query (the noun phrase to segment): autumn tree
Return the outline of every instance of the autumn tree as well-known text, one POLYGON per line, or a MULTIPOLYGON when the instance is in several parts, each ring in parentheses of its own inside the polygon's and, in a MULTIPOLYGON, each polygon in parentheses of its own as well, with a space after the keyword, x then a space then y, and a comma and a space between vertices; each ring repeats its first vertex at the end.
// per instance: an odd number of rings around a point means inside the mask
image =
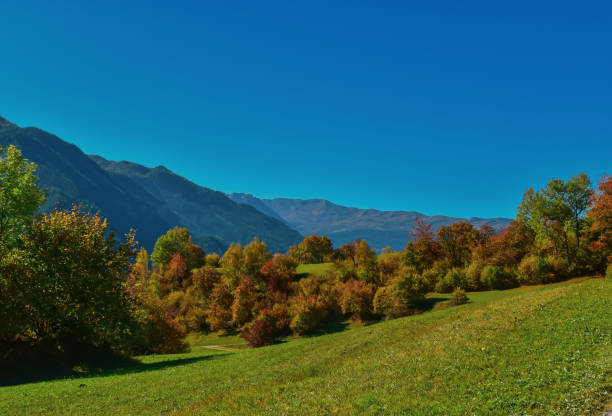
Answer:
POLYGON ((205 251, 200 247, 193 243, 189 231, 185 228, 176 227, 157 239, 151 258, 154 267, 163 273, 173 257, 176 253, 180 254, 185 263, 186 268, 190 270, 195 268, 199 268, 205 264, 205 251))
POLYGON ((188 278, 189 272, 187 269, 187 265, 180 252, 176 252, 172 257, 168 264, 165 266, 165 270, 159 279, 159 292, 162 297, 166 296, 171 292, 189 286, 185 284, 188 278))
POLYGON ((296 271, 297 264, 293 258, 287 255, 275 254, 272 259, 262 266, 261 274, 267 281, 269 292, 286 292, 287 290, 288 283, 294 279, 296 271))
POLYGON ((259 288, 264 289, 267 285, 266 277, 261 274, 261 269, 266 263, 272 259, 272 253, 267 247, 266 243, 261 241, 256 237, 249 244, 244 247, 244 268, 248 276, 252 277, 259 288))
POLYGON ((378 258, 375 251, 371 249, 365 240, 361 240, 357 245, 354 258, 356 274, 358 279, 369 283, 373 283, 377 277, 378 273, 378 258))
POLYGON ((470 261, 472 248, 481 237, 480 232, 469 223, 465 222, 458 222, 447 226, 442 226, 437 232, 436 237, 441 249, 443 255, 450 267, 458 267, 463 266, 470 261))
POLYGON ((593 237, 592 249, 596 252, 601 253, 602 257, 607 257, 607 263, 612 264, 612 176, 608 176, 604 175, 598 182, 598 187, 597 192, 592 195, 591 205, 587 215, 591 222, 590 230, 593 237))
POLYGON ((228 286, 233 289, 238 283, 241 277, 247 275, 247 271, 246 266, 244 250, 241 244, 237 243, 232 243, 221 259, 220 264, 222 271, 223 278, 228 286))
POLYGON ((426 284, 414 267, 406 266, 399 271, 394 279, 386 286, 381 287, 377 290, 373 300, 374 312, 379 315, 387 317, 396 317, 408 315, 414 313, 425 299, 426 289, 426 284))
POLYGON ((339 282, 336 287, 338 298, 338 303, 341 309, 342 313, 350 315, 352 320, 359 321, 364 321, 371 317, 372 311, 372 302, 376 288, 373 284, 362 281, 352 279, 345 282, 339 282))
POLYGON ((234 298, 231 309, 232 311, 232 322, 235 327, 240 327, 250 321, 253 315, 255 303, 257 299, 257 292, 253 281, 250 277, 246 276, 242 278, 234 291, 234 298))
POLYGON ((206 323, 208 324, 211 331, 215 331, 227 328, 228 324, 232 319, 232 313, 231 308, 233 301, 232 294, 224 282, 219 282, 213 289, 209 298, 206 314, 206 323))
POLYGON ((206 266, 192 271, 192 282, 193 286, 198 292, 203 299, 208 299, 216 285, 221 282, 221 273, 214 268, 215 267, 206 266))
POLYGON ((296 246, 291 246, 287 254, 300 264, 322 263, 329 260, 333 252, 333 248, 331 240, 326 236, 320 236, 313 234, 303 239, 301 243, 296 246))
POLYGON ((404 261, 405 265, 411 266, 415 267, 421 271, 432 266, 432 264, 440 257, 440 248, 438 243, 434 239, 434 234, 432 226, 423 222, 422 220, 417 218, 414 223, 412 230, 409 234, 410 241, 407 244, 404 251, 404 261))

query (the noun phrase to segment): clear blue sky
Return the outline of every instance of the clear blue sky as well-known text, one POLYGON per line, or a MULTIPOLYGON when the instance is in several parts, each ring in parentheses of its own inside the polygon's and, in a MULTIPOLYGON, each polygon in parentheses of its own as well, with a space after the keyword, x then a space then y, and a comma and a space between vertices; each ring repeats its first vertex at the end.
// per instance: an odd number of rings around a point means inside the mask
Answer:
POLYGON ((228 192, 246 192, 262 197, 324 198, 350 206, 462 216, 514 216, 524 190, 529 186, 540 187, 553 177, 567 178, 584 171, 594 179, 606 169, 612 172, 612 4, 608 1, 479 1, 318 2, 224 1, 217 2, 51 1, 3 0, 0 12, 0 115, 20 125, 40 127, 91 152, 115 160, 129 160, 151 166, 163 165, 201 185, 228 192))

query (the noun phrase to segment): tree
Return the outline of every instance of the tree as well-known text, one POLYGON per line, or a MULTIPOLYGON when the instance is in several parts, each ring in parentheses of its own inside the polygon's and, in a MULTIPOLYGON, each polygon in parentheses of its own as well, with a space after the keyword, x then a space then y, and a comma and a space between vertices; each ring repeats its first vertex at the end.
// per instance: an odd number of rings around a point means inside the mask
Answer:
POLYGON ((203 266, 205 263, 205 252, 198 246, 193 243, 188 229, 184 228, 175 227, 159 238, 156 243, 151 257, 154 267, 163 273, 166 267, 174 255, 179 252, 185 262, 186 266, 189 270, 203 266))
POLYGON ((262 266, 272 259, 272 253, 268 249, 266 243, 261 241, 257 238, 254 238, 254 240, 244 247, 244 268, 248 276, 252 277, 257 285, 263 290, 267 285, 267 282, 261 272, 262 266))
POLYGON ((6 150, 0 147, 0 250, 3 246, 8 248, 16 245, 26 226, 45 202, 45 193, 36 186, 37 178, 35 174, 37 170, 36 164, 29 162, 15 146, 11 145, 6 150))
POLYGON ((194 288, 199 292, 200 296, 204 299, 208 299, 216 285, 221 282, 221 274, 214 267, 206 266, 201 268, 193 270, 192 273, 192 283, 194 288))
POLYGON ((349 314, 354 321, 365 321, 372 315, 372 302, 375 291, 375 286, 364 281, 360 281, 352 279, 345 282, 340 282, 337 284, 338 298, 338 303, 343 314, 349 314))
POLYGON ((586 174, 582 173, 565 182, 559 179, 553 179, 544 188, 537 192, 530 188, 525 193, 521 204, 518 209, 517 220, 522 221, 533 230, 541 246, 550 241, 555 249, 555 254, 563 255, 569 265, 575 265, 577 261, 576 255, 580 250, 583 232, 586 228, 585 213, 590 203, 593 192, 591 188, 591 183, 586 174))
POLYGON ((268 261, 261 269, 261 274, 267 279, 268 285, 269 292, 286 292, 287 290, 288 283, 294 279, 296 271, 297 264, 293 258, 287 255, 275 254, 272 260, 268 261))
POLYGON ((211 331, 216 331, 227 327, 232 318, 232 313, 231 308, 233 300, 231 292, 223 282, 219 282, 214 288, 210 296, 206 316, 206 323, 208 324, 211 331))
POLYGON ((440 256, 440 248, 438 243, 434 239, 434 234, 431 224, 426 224, 421 220, 417 218, 414 223, 412 230, 409 236, 411 240, 406 246, 404 252, 404 261, 405 265, 415 267, 421 271, 431 266, 440 256))
POLYGON ((241 277, 247 274, 244 251, 241 244, 232 243, 221 259, 220 264, 222 270, 222 274, 229 288, 234 289, 241 277))
POLYGON ((159 292, 161 297, 166 297, 169 293, 178 289, 186 288, 188 286, 186 283, 188 274, 187 265, 179 251, 172 256, 170 261, 166 266, 164 271, 159 280, 159 292))
POLYGON ((471 260, 471 251, 473 247, 481 237, 481 233, 469 223, 465 222, 458 222, 447 226, 442 226, 438 231, 436 237, 445 259, 451 267, 458 267, 463 266, 471 260))
POLYGON ((22 248, 12 252, 0 273, 6 285, 0 283, 0 292, 7 288, 9 293, 0 293, 3 299, 11 299, 11 305, 8 316, 0 316, 0 339, 24 339, 35 348, 40 348, 51 354, 60 354, 63 359, 78 360, 100 351, 110 351, 120 354, 126 353, 129 349, 134 326, 129 296, 125 289, 135 254, 133 234, 128 234, 124 243, 116 244, 112 233, 107 233, 108 223, 97 215, 85 213, 74 207, 69 211, 56 211, 36 219, 25 233, 22 248), (19 326, 6 333, 5 321, 19 322, 19 326))
POLYGON ((377 290, 373 301, 374 313, 388 317, 395 317, 404 316, 415 312, 424 299, 426 291, 426 287, 425 283, 415 268, 408 266, 403 268, 388 286, 381 287, 377 290))
POLYGON ((587 213, 588 218, 592 221, 590 228, 593 238, 592 248, 597 252, 602 253, 603 257, 607 257, 607 262, 612 264, 612 176, 608 176, 604 175, 598 182, 598 191, 592 195, 590 210, 587 213))
POLYGON ((378 272, 378 258, 375 251, 370 249, 370 248, 365 240, 361 240, 356 247, 354 259, 357 279, 371 283, 377 278, 378 272))
POLYGON ((296 246, 291 246, 287 254, 300 264, 321 263, 325 261, 328 261, 333 253, 333 248, 331 240, 326 236, 320 236, 313 234, 304 238, 304 240, 296 246))
POLYGON ((257 292, 253 281, 250 277, 246 276, 242 278, 234 291, 234 299, 231 310, 232 310, 232 322, 234 326, 238 327, 242 326, 251 320, 257 296, 257 292))

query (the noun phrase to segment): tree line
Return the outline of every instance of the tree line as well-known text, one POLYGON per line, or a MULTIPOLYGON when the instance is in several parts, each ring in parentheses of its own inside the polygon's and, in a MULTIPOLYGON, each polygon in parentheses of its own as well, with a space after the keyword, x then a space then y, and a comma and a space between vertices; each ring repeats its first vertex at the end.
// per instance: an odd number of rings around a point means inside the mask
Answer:
POLYGON ((476 228, 465 221, 441 227, 437 230, 417 219, 404 250, 399 252, 386 248, 380 256, 363 239, 334 248, 329 237, 312 235, 283 254, 273 253, 257 238, 247 245, 232 244, 223 255, 208 254, 192 240, 188 229, 176 227, 160 237, 150 255, 143 247, 138 251, 134 232, 117 242, 105 219, 77 208, 36 215, 45 201, 45 193, 36 186, 36 166, 23 158, 18 148, 0 149, 0 354, 0 363, 16 363, 42 357, 71 365, 101 354, 128 356, 137 354, 178 352, 186 349, 185 338, 189 332, 222 331, 238 332, 252 346, 268 345, 282 336, 311 334, 331 315, 349 317, 356 323, 407 316, 422 311, 427 292, 453 292, 452 304, 466 303, 465 291, 494 290, 552 282, 577 275, 612 273, 612 178, 604 175, 595 190, 584 173, 567 181, 553 180, 543 189, 526 191, 514 221, 506 228, 497 232, 489 227, 476 228), (297 274, 299 264, 332 263, 324 273, 308 275, 297 274))

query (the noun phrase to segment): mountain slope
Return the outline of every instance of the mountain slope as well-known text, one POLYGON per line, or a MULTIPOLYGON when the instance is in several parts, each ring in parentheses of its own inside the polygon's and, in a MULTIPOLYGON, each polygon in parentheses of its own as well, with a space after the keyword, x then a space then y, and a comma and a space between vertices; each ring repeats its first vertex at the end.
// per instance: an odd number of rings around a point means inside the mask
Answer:
POLYGON ((247 203, 258 209, 262 205, 266 207, 267 212, 271 210, 291 226, 306 236, 312 233, 328 235, 337 246, 358 238, 366 239, 372 246, 380 249, 388 245, 397 250, 403 249, 408 239, 407 234, 411 231, 415 220, 420 219, 426 223, 431 224, 437 231, 439 227, 461 221, 467 221, 477 227, 489 225, 496 229, 503 228, 509 224, 510 219, 502 218, 493 218, 489 219, 475 218, 466 219, 443 216, 426 216, 417 212, 395 211, 383 211, 371 209, 363 209, 341 206, 322 199, 315 199, 307 200, 282 198, 272 199, 260 199, 247 194, 234 193, 228 196, 237 202, 247 203))
POLYGON ((182 225, 190 229, 197 240, 209 236, 214 236, 222 241, 247 243, 256 236, 267 243, 273 251, 286 251, 290 244, 295 244, 301 240, 301 235, 279 220, 263 214, 252 207, 234 202, 223 193, 199 186, 163 167, 149 168, 133 163, 124 161, 118 162, 109 161, 99 156, 89 156, 107 172, 117 178, 132 182, 147 190, 156 198, 165 202, 165 207, 173 214, 179 217, 182 225))
POLYGON ((128 190, 96 164, 77 147, 62 140, 55 136, 37 128, 21 128, 1 118, 0 123, 0 146, 7 146, 13 144, 23 152, 24 156, 38 165, 39 186, 48 191, 47 202, 42 210, 47 211, 56 208, 69 208, 74 202, 91 211, 101 211, 104 216, 108 217, 112 227, 120 233, 125 233, 132 227, 137 230, 137 238, 144 246, 151 247, 160 233, 167 230, 178 218, 162 217, 155 207, 162 203, 140 188, 136 193, 134 189, 128 190))
POLYGON ((0 146, 16 145, 27 158, 39 165, 39 185, 50 192, 44 210, 49 211, 55 207, 66 208, 76 203, 91 211, 100 211, 118 233, 126 233, 131 227, 137 230, 137 241, 150 250, 159 236, 174 226, 187 226, 197 242, 208 251, 222 252, 231 242, 248 243, 255 235, 267 243, 273 251, 284 251, 301 239, 300 234, 280 221, 263 214, 251 207, 233 202, 223 194, 194 184, 162 167, 150 168, 127 162, 111 162, 99 157, 89 157, 76 146, 38 128, 21 128, 0 117, 0 146))

